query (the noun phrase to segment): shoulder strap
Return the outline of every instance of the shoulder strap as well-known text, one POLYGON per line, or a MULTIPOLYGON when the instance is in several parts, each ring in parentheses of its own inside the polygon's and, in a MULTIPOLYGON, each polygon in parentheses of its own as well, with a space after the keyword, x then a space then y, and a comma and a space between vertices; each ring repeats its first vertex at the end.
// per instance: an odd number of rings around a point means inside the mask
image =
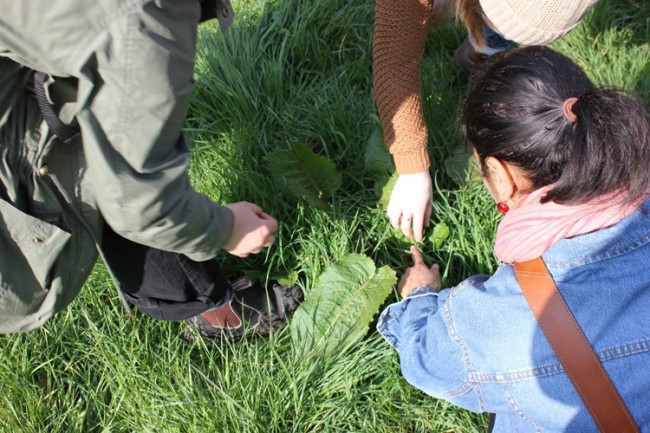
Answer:
POLYGON ((67 144, 70 143, 80 135, 80 130, 64 124, 57 116, 52 106, 49 102, 45 93, 45 83, 48 77, 43 72, 35 71, 33 80, 35 96, 42 116, 52 133, 67 144))
POLYGON ((522 291, 546 338, 601 432, 631 433, 640 431, 621 397, 558 290, 543 260, 540 257, 529 261, 514 264, 516 277, 521 287, 522 291))

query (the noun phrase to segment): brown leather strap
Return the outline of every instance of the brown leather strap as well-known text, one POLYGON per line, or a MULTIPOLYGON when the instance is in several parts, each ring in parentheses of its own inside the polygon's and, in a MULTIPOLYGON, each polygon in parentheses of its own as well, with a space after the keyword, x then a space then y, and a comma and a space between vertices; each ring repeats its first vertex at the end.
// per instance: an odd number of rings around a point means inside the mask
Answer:
POLYGON ((544 262, 541 258, 514 264, 516 276, 528 303, 553 350, 601 432, 639 432, 639 429, 621 397, 563 299, 544 262))

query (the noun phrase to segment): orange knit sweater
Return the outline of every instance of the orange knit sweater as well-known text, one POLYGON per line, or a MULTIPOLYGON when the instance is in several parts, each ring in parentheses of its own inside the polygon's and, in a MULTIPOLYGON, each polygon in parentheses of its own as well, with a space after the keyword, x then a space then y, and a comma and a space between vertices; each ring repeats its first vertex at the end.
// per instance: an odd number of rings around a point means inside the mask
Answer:
POLYGON ((433 0, 376 0, 376 10, 373 40, 373 74, 375 98, 380 118, 383 126, 385 142, 394 159, 398 173, 403 174, 425 171, 430 166, 427 147, 428 135, 423 116, 420 77, 420 62, 423 54, 432 8, 433 0))

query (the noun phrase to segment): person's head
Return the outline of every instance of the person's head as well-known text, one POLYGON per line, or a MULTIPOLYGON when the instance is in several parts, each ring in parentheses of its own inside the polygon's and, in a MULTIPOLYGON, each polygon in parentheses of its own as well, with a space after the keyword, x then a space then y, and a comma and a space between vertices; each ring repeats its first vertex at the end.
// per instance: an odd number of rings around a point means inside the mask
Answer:
POLYGON ((562 204, 576 204, 619 191, 627 191, 620 199, 633 201, 650 188, 650 130, 643 103, 637 98, 620 91, 596 88, 582 70, 567 57, 546 47, 534 46, 511 50, 497 57, 477 79, 463 106, 461 121, 466 138, 474 147, 486 185, 498 202, 553 184, 542 202, 552 201, 562 204))
POLYGON ((598 0, 455 0, 456 16, 464 23, 473 39, 479 45, 483 45, 484 41, 482 30, 483 24, 487 25, 506 39, 522 45, 544 45, 560 38, 577 26, 598 0))

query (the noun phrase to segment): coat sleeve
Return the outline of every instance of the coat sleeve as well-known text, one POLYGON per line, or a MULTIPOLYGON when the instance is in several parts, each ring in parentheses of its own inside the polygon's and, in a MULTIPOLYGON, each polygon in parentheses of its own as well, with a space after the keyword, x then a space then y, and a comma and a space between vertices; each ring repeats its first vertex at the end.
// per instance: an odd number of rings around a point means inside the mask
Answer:
POLYGON ((450 289, 443 290, 438 293, 428 287, 417 291, 400 302, 391 305, 381 314, 377 327, 379 332, 399 353, 402 374, 410 384, 434 397, 446 400, 470 410, 481 411, 477 396, 468 379, 466 360, 468 355, 463 352, 462 345, 448 319, 446 309, 450 289))
POLYGON ((420 63, 424 50, 433 0, 377 0, 373 36, 373 80, 376 104, 383 128, 386 145, 393 156, 398 173, 403 174, 425 171, 429 166, 427 146, 428 136, 422 109, 420 73, 420 63))
POLYGON ((87 162, 86 175, 97 199, 99 209, 105 220, 117 233, 130 240, 159 249, 177 252, 199 261, 212 258, 230 235, 233 222, 232 212, 193 190, 187 172, 189 161, 189 148, 182 129, 192 90, 196 32, 201 13, 198 1, 159 0, 146 3, 107 23, 93 43, 91 60, 81 70, 79 93, 84 104, 78 115, 87 162))

